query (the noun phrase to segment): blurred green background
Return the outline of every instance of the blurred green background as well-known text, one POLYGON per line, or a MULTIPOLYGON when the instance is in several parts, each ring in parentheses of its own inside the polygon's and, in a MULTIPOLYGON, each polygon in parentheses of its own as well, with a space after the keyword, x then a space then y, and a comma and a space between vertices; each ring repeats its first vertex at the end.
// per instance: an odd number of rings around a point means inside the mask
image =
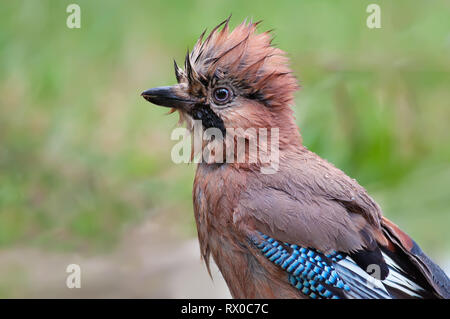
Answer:
MULTIPOLYGON (((171 131, 176 125, 178 116, 164 116, 167 110, 153 106, 139 96, 140 92, 150 87, 175 83, 172 59, 182 62, 187 48, 191 48, 204 28, 210 30, 232 13, 231 25, 235 26, 247 17, 263 21, 259 30, 275 29, 275 44, 288 53, 292 67, 302 86, 296 97, 295 114, 306 146, 357 179, 381 205, 386 216, 398 224, 416 240, 426 252, 441 263, 449 265, 450 245, 450 1, 272 1, 111 1, 107 0, 29 1, 0 1, 0 251, 28 248, 57 253, 74 252, 95 255, 113 251, 129 229, 150 219, 161 225, 172 227, 180 238, 196 237, 190 196, 195 165, 175 165, 170 158, 170 149, 177 142, 169 140, 171 131), (382 29, 368 29, 366 8, 371 2, 381 5, 382 29), (66 8, 72 2, 81 6, 81 29, 68 29, 66 8)), ((20 292, 11 292, 16 283, 12 278, 6 283, 0 277, 0 296, 20 296, 20 292)))

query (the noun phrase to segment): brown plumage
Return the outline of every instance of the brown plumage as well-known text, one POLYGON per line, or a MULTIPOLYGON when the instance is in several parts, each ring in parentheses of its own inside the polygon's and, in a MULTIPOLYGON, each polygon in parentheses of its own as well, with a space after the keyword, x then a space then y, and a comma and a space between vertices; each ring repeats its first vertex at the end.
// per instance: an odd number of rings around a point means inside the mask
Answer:
MULTIPOLYGON (((340 298, 449 297, 448 278, 420 249, 411 239, 383 216, 380 207, 355 180, 304 147, 292 114, 293 95, 298 87, 283 51, 271 45, 271 37, 268 32, 256 33, 257 23, 244 22, 230 32, 228 19, 218 26, 204 39, 204 32, 186 59, 184 71, 175 64, 175 73, 178 82, 176 86, 151 89, 142 94, 149 102, 175 108, 191 130, 194 120, 201 120, 204 129, 217 128, 223 133, 223 138, 204 142, 203 146, 214 143, 224 145, 225 151, 221 154, 213 153, 211 162, 198 164, 193 190, 194 209, 202 257, 208 266, 212 256, 223 275, 233 296, 239 298, 285 298, 328 297, 332 295, 340 298), (281 243, 295 244, 322 257, 339 275, 340 280, 350 287, 348 291, 323 280, 293 273, 270 260, 259 245, 265 245, 267 236, 281 243), (248 146, 256 139, 258 154, 270 155, 267 147, 272 141, 263 145, 257 138, 259 133, 247 135, 239 131, 229 132, 230 128, 279 130, 279 166, 274 174, 262 174, 261 169, 265 164, 246 147, 243 162, 224 162, 226 155, 236 150, 235 144, 226 143, 227 139, 235 141, 243 138, 248 146), (373 264, 378 267, 383 288, 378 291, 360 280, 373 264), (306 293, 302 284, 295 285, 296 280, 306 280, 308 287, 319 281, 329 290, 331 295, 315 288, 306 293), (405 281, 396 285, 389 285, 388 272, 399 272, 405 281), (341 253, 345 258, 341 262, 328 260, 326 254, 341 253)), ((286 244, 286 258, 293 255, 295 249, 286 244)), ((294 259, 280 259, 287 263, 294 259)))

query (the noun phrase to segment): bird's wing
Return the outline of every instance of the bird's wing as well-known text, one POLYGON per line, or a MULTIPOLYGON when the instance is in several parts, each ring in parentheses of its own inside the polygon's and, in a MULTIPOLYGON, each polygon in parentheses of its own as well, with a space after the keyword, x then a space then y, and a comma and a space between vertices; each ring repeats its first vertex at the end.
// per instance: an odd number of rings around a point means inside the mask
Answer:
POLYGON ((250 239, 254 246, 265 260, 276 265, 286 273, 286 280, 304 295, 313 299, 334 299, 349 298, 368 299, 415 298, 449 298, 449 280, 445 273, 426 256, 414 242, 410 258, 419 258, 428 268, 426 272, 410 263, 402 253, 382 252, 389 269, 389 274, 385 280, 379 280, 374 267, 371 275, 362 270, 347 253, 332 252, 327 254, 312 248, 301 247, 297 245, 278 241, 256 230, 250 239))
POLYGON ((247 190, 241 194, 239 204, 233 215, 235 224, 246 232, 254 244, 266 258, 286 271, 286 279, 303 293, 312 298, 427 298, 448 296, 448 278, 420 249, 410 238, 385 218, 380 219, 380 228, 384 234, 380 241, 376 226, 365 218, 359 206, 353 202, 352 211, 338 201, 315 194, 294 194, 284 189, 259 184, 260 188, 256 191, 250 184, 247 190))

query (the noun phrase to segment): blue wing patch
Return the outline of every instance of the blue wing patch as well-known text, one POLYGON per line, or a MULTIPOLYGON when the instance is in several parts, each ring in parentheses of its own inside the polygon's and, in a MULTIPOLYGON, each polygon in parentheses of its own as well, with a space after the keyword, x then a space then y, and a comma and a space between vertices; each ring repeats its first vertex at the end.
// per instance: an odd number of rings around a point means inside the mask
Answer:
POLYGON ((305 295, 313 299, 339 299, 345 297, 345 292, 350 291, 350 287, 340 278, 333 265, 333 264, 346 257, 336 252, 326 255, 315 249, 301 247, 286 243, 281 243, 270 237, 259 232, 260 237, 256 236, 251 240, 261 252, 272 262, 283 269, 288 273, 289 282, 296 288, 305 295))

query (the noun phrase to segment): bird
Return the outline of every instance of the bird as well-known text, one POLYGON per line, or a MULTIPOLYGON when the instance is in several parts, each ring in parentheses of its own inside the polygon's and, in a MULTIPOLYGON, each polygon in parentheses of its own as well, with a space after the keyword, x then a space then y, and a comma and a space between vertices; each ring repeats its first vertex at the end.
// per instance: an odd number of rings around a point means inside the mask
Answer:
POLYGON ((170 113, 177 111, 190 132, 198 122, 203 130, 214 129, 216 136, 201 141, 203 147, 211 150, 209 159, 197 163, 193 187, 193 204, 201 256, 210 275, 211 256, 217 265, 233 298, 332 299, 412 299, 450 298, 449 279, 443 270, 427 256, 413 239, 383 215, 381 208, 362 186, 328 161, 309 150, 304 145, 293 115, 294 93, 300 88, 285 52, 273 45, 271 31, 258 32, 259 22, 244 21, 231 30, 230 17, 214 28, 205 39, 206 29, 201 35, 191 51, 187 52, 183 69, 174 61, 176 84, 149 89, 141 93, 142 97, 154 104, 170 108, 170 113), (236 144, 238 140, 244 141, 241 160, 237 160, 233 152, 239 153, 236 144), (266 130, 274 140, 258 142, 261 130, 266 130), (272 145, 276 145, 274 165, 263 159, 272 156, 272 145), (223 152, 215 152, 217 146, 223 146, 223 152))

